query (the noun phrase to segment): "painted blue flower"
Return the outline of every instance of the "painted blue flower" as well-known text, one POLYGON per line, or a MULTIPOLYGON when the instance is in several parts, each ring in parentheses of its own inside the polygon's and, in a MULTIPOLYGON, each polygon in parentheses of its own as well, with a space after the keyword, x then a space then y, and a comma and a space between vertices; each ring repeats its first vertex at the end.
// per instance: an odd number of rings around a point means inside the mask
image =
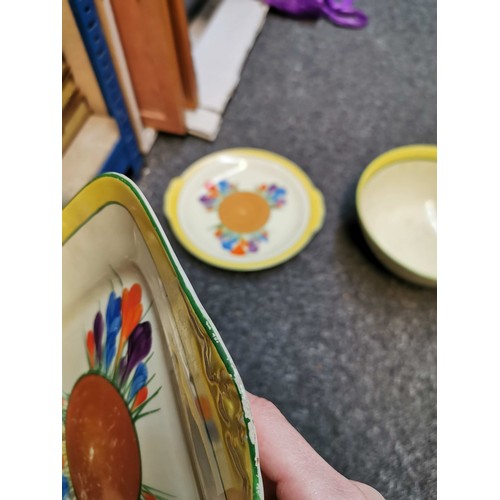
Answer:
POLYGON ((62 500, 66 500, 69 499, 69 482, 67 477, 63 474, 62 477, 62 500))
POLYGON ((277 188, 272 197, 273 200, 276 201, 281 198, 285 196, 286 192, 287 191, 283 188, 277 188))
POLYGON ((132 381, 131 387, 129 393, 129 401, 131 401, 142 387, 146 385, 148 374, 147 367, 145 363, 141 362, 138 365, 135 371, 132 381))
POLYGON ((106 313, 106 325, 107 333, 105 349, 105 369, 107 373, 116 352, 116 339, 121 327, 121 298, 116 296, 115 292, 111 291, 109 298, 106 313))
POLYGON ((223 180, 218 183, 219 192, 220 191, 224 196, 230 189, 230 185, 228 181, 224 180, 223 180))

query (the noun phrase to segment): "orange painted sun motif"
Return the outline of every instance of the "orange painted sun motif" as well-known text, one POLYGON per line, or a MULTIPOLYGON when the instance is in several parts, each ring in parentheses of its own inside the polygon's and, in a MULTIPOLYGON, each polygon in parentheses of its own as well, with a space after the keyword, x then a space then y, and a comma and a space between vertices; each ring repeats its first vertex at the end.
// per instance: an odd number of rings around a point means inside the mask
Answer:
POLYGON ((271 210, 280 208, 286 203, 286 190, 274 184, 267 185, 263 184, 254 191, 239 191, 236 186, 225 180, 214 183, 205 183, 205 191, 199 199, 208 211, 217 211, 220 222, 215 228, 214 234, 220 241, 222 248, 234 255, 242 256, 251 253, 258 252, 261 243, 268 241, 269 235, 265 227, 271 214, 271 210))
POLYGON ((142 475, 140 445, 135 425, 139 419, 160 409, 146 411, 148 405, 161 389, 149 395, 149 386, 153 377, 148 377, 147 363, 151 357, 152 341, 151 323, 141 320, 143 312, 141 286, 136 283, 129 288, 124 288, 120 297, 113 290, 109 295, 105 316, 99 310, 94 318, 93 327, 86 335, 85 347, 89 368, 75 383, 70 393, 63 396, 63 430, 62 493, 63 499, 119 498, 125 500, 166 500, 170 496, 141 483, 142 475))

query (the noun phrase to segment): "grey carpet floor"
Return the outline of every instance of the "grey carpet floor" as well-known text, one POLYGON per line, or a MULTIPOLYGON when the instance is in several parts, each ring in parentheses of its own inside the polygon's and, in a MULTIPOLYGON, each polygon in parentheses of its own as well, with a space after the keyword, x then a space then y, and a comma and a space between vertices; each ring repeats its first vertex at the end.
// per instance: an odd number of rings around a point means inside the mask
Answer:
POLYGON ((241 82, 227 109, 219 137, 213 144, 191 137, 159 136, 137 181, 156 212, 199 297, 221 333, 248 390, 272 400, 328 463, 350 478, 369 483, 390 500, 431 499, 436 497, 436 292, 410 285, 389 274, 367 250, 356 220, 354 197, 356 183, 364 167, 376 156, 393 147, 413 143, 436 143, 436 2, 432 0, 398 1, 356 2, 370 17, 369 27, 358 32, 340 29, 325 21, 293 20, 271 12, 243 70, 241 82), (237 146, 259 147, 280 153, 300 165, 324 194, 327 212, 323 229, 298 257, 274 269, 247 274, 214 269, 191 256, 176 241, 162 212, 163 195, 170 179, 200 157, 217 150, 237 146))

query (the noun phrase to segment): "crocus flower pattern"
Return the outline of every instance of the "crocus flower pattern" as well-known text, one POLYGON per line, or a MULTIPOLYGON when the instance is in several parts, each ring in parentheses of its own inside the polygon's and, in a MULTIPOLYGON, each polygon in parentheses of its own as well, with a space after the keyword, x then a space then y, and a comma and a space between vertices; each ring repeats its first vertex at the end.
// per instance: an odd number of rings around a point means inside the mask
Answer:
POLYGON ((119 469, 126 472, 126 478, 115 476, 116 481, 129 491, 131 497, 147 500, 160 500, 170 498, 167 494, 141 483, 140 447, 134 425, 140 418, 160 410, 148 408, 151 401, 161 390, 150 391, 150 383, 154 376, 149 376, 148 363, 152 355, 152 329, 149 321, 143 321, 142 287, 136 282, 129 288, 124 288, 119 296, 114 290, 109 294, 104 314, 99 310, 91 323, 92 327, 85 335, 85 348, 89 370, 80 377, 69 394, 63 394, 63 435, 62 500, 95 496, 102 493, 98 485, 90 483, 99 481, 99 464, 108 457, 99 455, 113 454, 107 446, 114 440, 128 441, 117 457, 109 457, 109 461, 124 460, 119 469), (87 449, 98 458, 90 464, 82 456, 87 449), (102 426, 102 422, 108 422, 109 426, 104 437, 99 435, 97 428, 102 426), (93 396, 97 398, 106 392, 109 396, 94 403, 90 400, 93 396), (105 407, 110 395, 114 397, 114 406, 105 407), (113 436, 112 429, 122 428, 122 435, 113 436), (91 426, 85 427, 85 422, 95 418, 91 426), (122 455, 135 456, 135 461, 122 455), (137 477, 135 485, 131 483, 133 477, 137 477), (85 420, 80 417, 81 412, 85 414, 85 420), (99 449, 97 443, 103 443, 99 449))
POLYGON ((226 179, 216 182, 206 182, 199 200, 209 212, 217 211, 220 221, 214 228, 214 235, 220 242, 223 249, 236 256, 241 256, 258 252, 261 245, 269 240, 270 236, 265 226, 270 214, 271 210, 278 209, 284 206, 286 202, 286 189, 275 184, 262 184, 252 191, 240 191, 236 185, 229 183, 226 179))

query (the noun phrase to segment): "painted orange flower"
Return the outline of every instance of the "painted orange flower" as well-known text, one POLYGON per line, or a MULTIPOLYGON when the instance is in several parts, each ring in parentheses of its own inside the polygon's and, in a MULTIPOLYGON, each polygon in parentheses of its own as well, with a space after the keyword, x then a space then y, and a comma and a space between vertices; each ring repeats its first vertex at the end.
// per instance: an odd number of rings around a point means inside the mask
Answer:
MULTIPOLYGON (((143 309, 141 301, 142 295, 142 290, 139 284, 135 283, 130 289, 124 288, 122 293, 121 308, 122 318, 120 339, 116 358, 117 362, 120 359, 124 345, 132 332, 138 324, 142 315, 143 309)), ((114 368, 117 369, 117 363, 114 368)))

